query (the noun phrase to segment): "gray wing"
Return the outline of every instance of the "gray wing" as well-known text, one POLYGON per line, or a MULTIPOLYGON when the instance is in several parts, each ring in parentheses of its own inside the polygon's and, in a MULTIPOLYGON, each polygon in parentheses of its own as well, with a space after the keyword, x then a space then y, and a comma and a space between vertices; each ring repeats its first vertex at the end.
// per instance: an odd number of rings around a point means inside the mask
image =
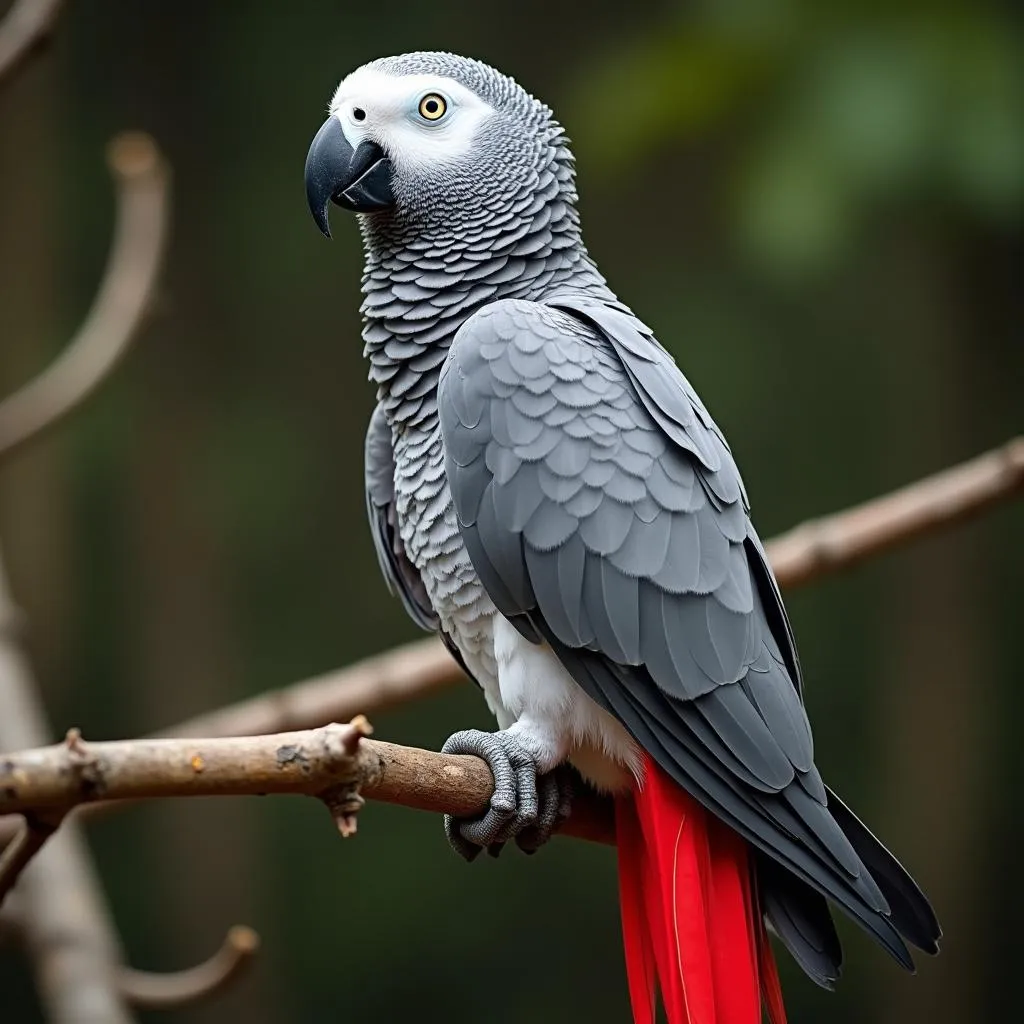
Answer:
POLYGON ((799 693, 799 664, 777 587, 749 518, 742 482, 725 440, 671 357, 626 309, 578 296, 561 296, 543 304, 508 299, 483 308, 459 330, 442 374, 438 395, 448 479, 470 558, 495 604, 529 639, 542 635, 586 693, 617 717, 662 768, 763 853, 845 909, 905 965, 912 961, 891 920, 885 897, 827 808, 826 791, 813 761, 811 733, 799 693))
POLYGON ((410 617, 425 631, 439 630, 439 620, 431 605, 419 573, 408 557, 397 529, 394 505, 394 464, 391 429, 381 406, 377 406, 370 418, 365 443, 365 459, 366 507, 379 566, 391 593, 398 596, 410 617))

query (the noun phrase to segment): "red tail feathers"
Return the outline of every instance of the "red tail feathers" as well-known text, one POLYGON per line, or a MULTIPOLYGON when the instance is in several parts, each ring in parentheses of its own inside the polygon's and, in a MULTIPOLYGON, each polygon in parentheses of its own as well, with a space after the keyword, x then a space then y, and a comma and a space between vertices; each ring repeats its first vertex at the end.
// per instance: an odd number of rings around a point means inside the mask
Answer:
POLYGON ((620 897, 628 982, 635 1024, 654 1024, 655 977, 659 978, 668 1024, 761 1024, 761 991, 772 1024, 787 1024, 777 972, 757 900, 746 842, 711 815, 647 758, 644 765, 644 781, 633 794, 617 799, 616 810, 620 897))

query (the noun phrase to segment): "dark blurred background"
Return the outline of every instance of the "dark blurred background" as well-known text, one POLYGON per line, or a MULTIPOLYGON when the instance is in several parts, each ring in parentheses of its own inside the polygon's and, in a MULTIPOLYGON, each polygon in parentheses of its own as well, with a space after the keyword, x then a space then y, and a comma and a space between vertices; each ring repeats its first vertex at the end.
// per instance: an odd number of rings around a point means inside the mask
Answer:
MULTIPOLYGON (((575 141, 586 239, 607 277, 677 355, 733 443, 763 536, 902 484, 999 443, 1022 428, 1022 216, 1024 193, 1024 21, 1017 3, 607 3, 267 3, 110 0, 69 4, 51 48, 0 93, 0 389, 9 393, 49 363, 82 318, 103 270, 114 208, 102 154, 112 133, 134 126, 154 133, 175 171, 174 235, 156 312, 125 364, 84 411, 0 469, 0 535, 55 729, 77 724, 92 738, 129 736, 372 653, 416 634, 379 579, 362 506, 362 433, 373 402, 359 342, 359 245, 355 225, 338 218, 333 245, 316 232, 303 200, 302 161, 338 79, 372 57, 419 48, 447 48, 491 61, 552 104, 575 141)), ((156 970, 183 967, 211 953, 231 922, 251 923, 264 939, 253 973, 213 1004, 162 1017, 173 1024, 426 1020, 507 1022, 628 1019, 612 852, 573 841, 468 867, 449 853, 436 818, 371 804, 356 839, 342 844, 314 802, 277 799, 150 805, 88 828, 131 963, 156 970)), ((998 1021, 1020 1013, 1022 803, 1020 635, 1024 580, 1021 508, 1006 505, 972 523, 791 595, 822 771, 906 861, 933 898, 947 933, 943 956, 909 978, 843 921, 848 966, 838 996, 820 992, 783 962, 792 1022, 998 1021)), ((470 686, 374 718, 380 737, 436 747, 453 728, 490 725, 484 704, 470 686)), ((7 948, 0 957, 0 1019, 15 1024, 40 1020, 25 961, 7 948)))

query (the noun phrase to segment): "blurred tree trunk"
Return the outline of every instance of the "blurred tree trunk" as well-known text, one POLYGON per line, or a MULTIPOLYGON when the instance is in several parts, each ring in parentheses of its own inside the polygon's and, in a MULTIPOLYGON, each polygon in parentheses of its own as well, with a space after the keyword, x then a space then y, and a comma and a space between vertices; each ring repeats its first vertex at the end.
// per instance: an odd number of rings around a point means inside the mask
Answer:
MULTIPOLYGON (((992 643, 984 617, 983 571, 973 531, 968 528, 915 546, 891 560, 884 631, 889 652, 879 710, 884 732, 882 783, 887 800, 881 816, 882 831, 932 899, 946 935, 940 961, 920 957, 918 978, 887 971, 887 990, 877 1003, 892 1024, 913 1020, 962 1021, 981 1019, 978 965, 981 893, 976 865, 984 860, 976 849, 987 833, 984 798, 991 772, 992 667, 987 655, 992 643)), ((965 276, 952 272, 954 245, 935 239, 898 254, 895 275, 903 286, 887 292, 900 304, 890 312, 901 344, 890 346, 888 385, 889 457, 903 476, 914 476, 967 456, 986 439, 974 436, 977 389, 970 384, 974 327, 964 321, 962 296, 957 291, 965 276)))

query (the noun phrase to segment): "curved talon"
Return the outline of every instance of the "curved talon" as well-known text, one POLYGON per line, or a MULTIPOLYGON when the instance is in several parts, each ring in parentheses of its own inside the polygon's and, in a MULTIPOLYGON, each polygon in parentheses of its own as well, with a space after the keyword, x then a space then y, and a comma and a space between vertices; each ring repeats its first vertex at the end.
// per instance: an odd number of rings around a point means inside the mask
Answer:
POLYGON ((576 791, 576 778, 573 769, 567 763, 559 766, 539 780, 540 798, 541 809, 535 824, 524 830, 514 838, 516 843, 523 852, 531 855, 545 844, 570 815, 572 799, 576 791))
POLYGON ((513 749, 509 751, 509 756, 515 770, 518 801, 515 809, 513 830, 515 834, 536 822, 540 809, 537 769, 535 761, 517 745, 513 744, 513 749))

